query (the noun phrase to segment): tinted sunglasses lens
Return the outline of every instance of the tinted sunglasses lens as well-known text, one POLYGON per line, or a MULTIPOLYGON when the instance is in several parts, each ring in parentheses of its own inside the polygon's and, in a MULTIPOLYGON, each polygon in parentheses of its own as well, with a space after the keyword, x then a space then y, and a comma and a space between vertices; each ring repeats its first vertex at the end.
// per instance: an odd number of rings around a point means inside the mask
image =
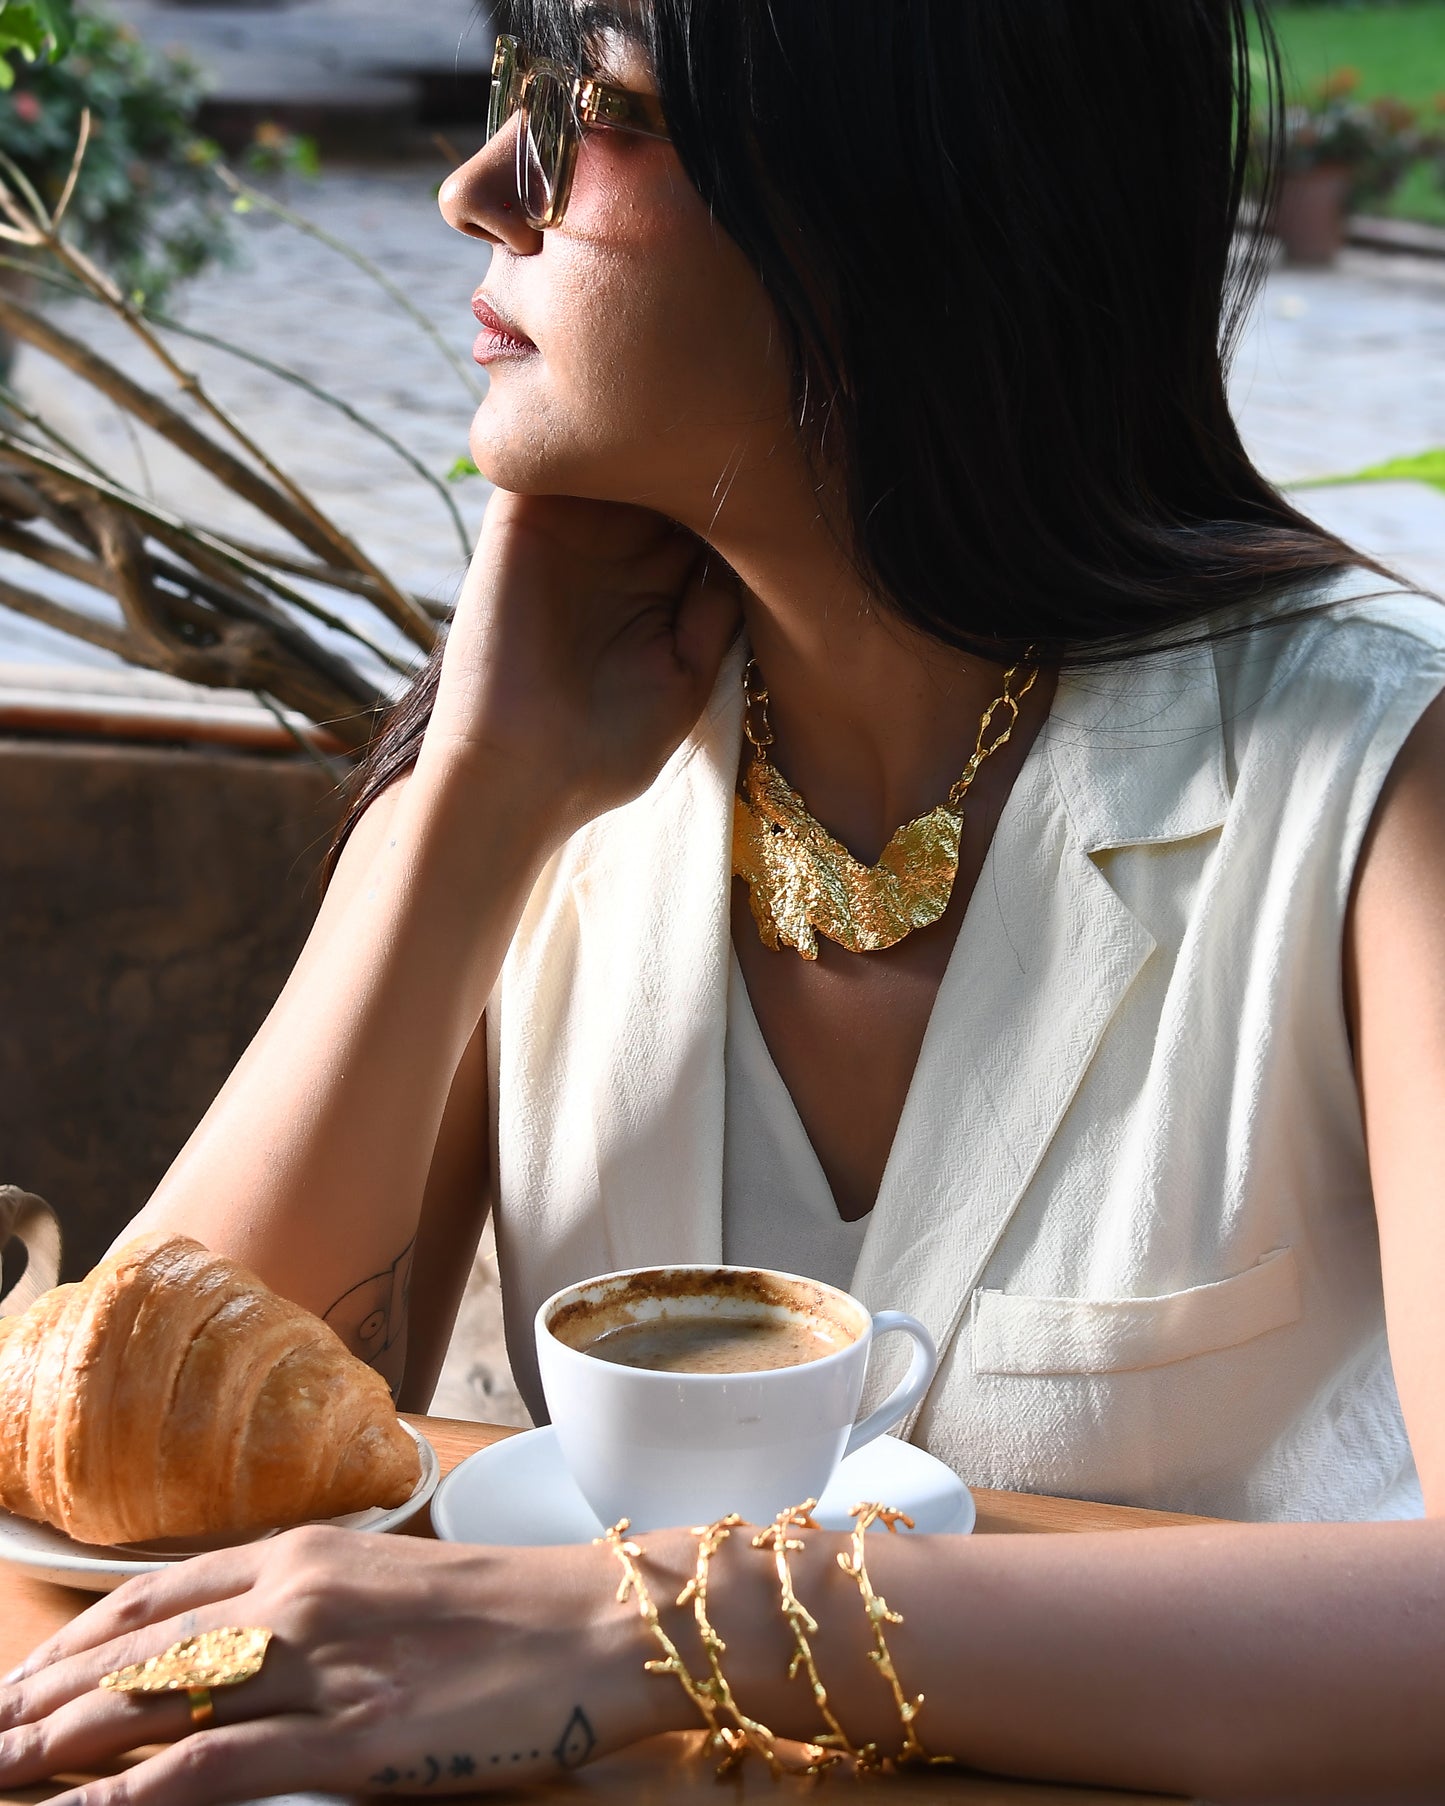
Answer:
POLYGON ((565 202, 567 162, 576 131, 570 86, 546 71, 533 71, 526 99, 526 128, 518 140, 518 188, 528 218, 535 226, 555 224, 565 202))
POLYGON ((499 37, 496 44, 488 106, 487 135, 488 141, 499 132, 516 111, 520 96, 519 61, 517 40, 507 37, 499 37))

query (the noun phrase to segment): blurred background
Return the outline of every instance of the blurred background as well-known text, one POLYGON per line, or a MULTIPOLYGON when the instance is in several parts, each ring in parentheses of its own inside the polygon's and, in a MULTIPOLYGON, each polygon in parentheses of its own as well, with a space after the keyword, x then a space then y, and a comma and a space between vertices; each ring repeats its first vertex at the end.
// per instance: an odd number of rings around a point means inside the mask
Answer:
MULTIPOLYGON (((62 1217, 68 1278, 83 1273, 147 1197, 280 990, 316 907, 315 870, 338 815, 337 783, 375 716, 431 643, 458 586, 488 492, 466 458, 467 424, 481 392, 468 299, 485 273, 485 251, 444 227, 434 197, 449 167, 480 143, 493 35, 473 0, 168 0, 4 0, 0 20, 0 592, 0 1177, 46 1197, 62 1217)), ((1319 518, 1429 589, 1445 593, 1445 0, 1342 0, 1274 8, 1290 71, 1288 170, 1268 283, 1234 367, 1234 400, 1261 467, 1319 518)), ((501 1350, 491 1249, 484 1245, 435 1408, 445 1414, 524 1422, 501 1350)))

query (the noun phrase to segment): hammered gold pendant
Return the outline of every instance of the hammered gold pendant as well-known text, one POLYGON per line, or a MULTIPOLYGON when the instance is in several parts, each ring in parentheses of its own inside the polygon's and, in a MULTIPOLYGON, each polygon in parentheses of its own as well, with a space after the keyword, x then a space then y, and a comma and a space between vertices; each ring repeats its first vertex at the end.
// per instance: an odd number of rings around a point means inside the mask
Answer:
POLYGON ((793 947, 807 960, 817 959, 819 933, 852 952, 881 951, 940 918, 948 905, 957 872, 963 814, 943 804, 897 830, 875 866, 864 866, 808 814, 802 800, 770 762, 754 758, 745 777, 746 794, 734 797, 732 872, 749 882, 751 909, 763 942, 776 951, 782 943, 793 947))

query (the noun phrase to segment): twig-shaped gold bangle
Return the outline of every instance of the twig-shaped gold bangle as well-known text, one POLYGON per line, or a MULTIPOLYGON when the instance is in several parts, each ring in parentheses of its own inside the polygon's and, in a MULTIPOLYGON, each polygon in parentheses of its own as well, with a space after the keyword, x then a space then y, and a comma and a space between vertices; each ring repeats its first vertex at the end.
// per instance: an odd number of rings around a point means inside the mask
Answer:
MULTIPOLYGON (((734 1721, 734 1749, 738 1758, 750 1748, 762 1758, 775 1780, 790 1771, 777 1755, 775 1734, 766 1726, 744 1713, 738 1705, 720 1664, 727 1647, 707 1616, 709 1567, 712 1557, 743 1519, 734 1512, 705 1527, 694 1527, 693 1533, 699 1537, 695 1573, 678 1597, 679 1607, 691 1603, 712 1678, 699 1684, 708 1692, 715 1708, 728 1714, 734 1721)), ((802 1772, 811 1772, 811 1762, 802 1772)))
POLYGON ((623 1517, 594 1542, 610 1546, 624 1570, 615 1597, 623 1605, 631 1596, 648 1628, 663 1650, 662 1659, 653 1658, 643 1663, 647 1673, 675 1675, 691 1703, 699 1710, 710 1732, 710 1747, 723 1755, 717 1774, 724 1775, 741 1761, 749 1746, 739 1731, 720 1724, 711 1686, 694 1679, 662 1624, 639 1567, 640 1545, 624 1539, 631 1522, 623 1517))
POLYGON ((781 1610, 797 1646, 786 1675, 790 1681, 804 1670, 819 1711, 828 1729, 809 1743, 808 1772, 819 1772, 847 1756, 853 1759, 862 1773, 875 1770, 882 1765, 875 1745, 854 1746, 830 1706, 827 1691, 818 1672, 810 1641, 820 1627, 795 1594, 788 1554, 805 1549, 802 1539, 788 1536, 790 1529, 820 1529, 811 1514, 818 1501, 811 1499, 778 1514, 772 1525, 752 1538, 754 1549, 772 1548, 779 1583, 781 1610))
POLYGON ((911 1698, 904 1693, 887 1645, 884 1624, 902 1625, 902 1614, 889 1609, 885 1599, 875 1591, 867 1572, 864 1542, 867 1530, 881 1520, 892 1534, 900 1522, 912 1530, 915 1522, 902 1511, 876 1502, 856 1505, 850 1514, 857 1520, 852 1535, 852 1551, 837 1554, 838 1565, 858 1586, 875 1646, 867 1655, 890 1688, 903 1726, 904 1742, 894 1761, 896 1766, 931 1766, 954 1765, 958 1759, 950 1756, 931 1756, 919 1740, 915 1722, 925 1700, 922 1694, 911 1698))

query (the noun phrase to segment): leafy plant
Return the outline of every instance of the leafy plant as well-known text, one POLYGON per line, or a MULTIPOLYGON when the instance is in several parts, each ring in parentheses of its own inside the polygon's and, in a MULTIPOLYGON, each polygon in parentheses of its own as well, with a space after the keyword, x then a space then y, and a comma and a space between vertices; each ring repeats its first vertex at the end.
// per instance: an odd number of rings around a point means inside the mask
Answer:
POLYGON ((74 21, 70 0, 0 0, 0 88, 9 88, 14 84, 15 70, 9 58, 12 51, 32 63, 42 56, 52 59, 68 50, 74 31, 74 21))
POLYGON ((92 118, 91 144, 69 212, 79 242, 111 270, 126 290, 160 303, 175 283, 230 255, 229 202, 212 175, 219 148, 193 124, 203 95, 202 72, 187 56, 149 51, 126 25, 87 11, 69 20, 67 0, 4 0, 0 29, 0 142, 7 173, 20 174, 51 207, 65 187, 83 111, 92 118))
POLYGON ((1332 73, 1303 99, 1286 108, 1284 124, 1284 166, 1287 171, 1327 167, 1342 168, 1350 173, 1350 207, 1385 198, 1414 163, 1442 154, 1442 138, 1439 128, 1426 125, 1417 109, 1389 96, 1361 102, 1356 96, 1360 78, 1357 70, 1345 67, 1332 73))

